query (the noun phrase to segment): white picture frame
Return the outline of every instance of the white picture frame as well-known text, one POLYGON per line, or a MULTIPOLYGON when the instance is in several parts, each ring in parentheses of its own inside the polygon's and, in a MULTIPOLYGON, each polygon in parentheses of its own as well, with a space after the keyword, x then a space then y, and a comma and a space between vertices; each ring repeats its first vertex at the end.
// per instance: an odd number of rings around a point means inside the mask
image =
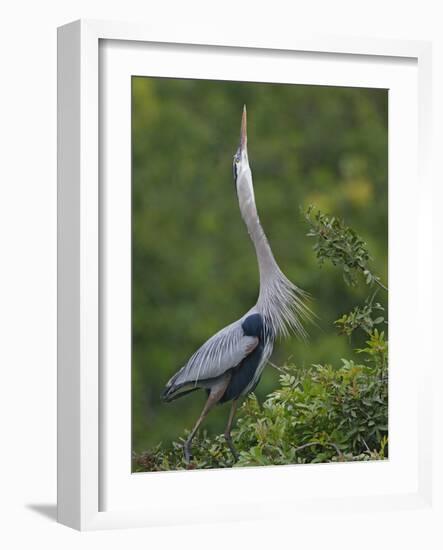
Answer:
MULTIPOLYGON (((431 351, 422 349, 421 369, 413 370, 413 362, 419 350, 416 343, 404 357, 395 345, 395 333, 400 336, 402 293, 409 288, 411 308, 423 318, 430 317, 429 267, 431 251, 424 238, 431 222, 427 214, 430 184, 429 178, 431 49, 429 43, 333 37, 297 36, 289 43, 273 41, 222 43, 184 35, 158 36, 143 26, 115 22, 79 21, 61 27, 58 32, 58 221, 58 520, 80 530, 260 518, 271 514, 316 512, 333 505, 336 510, 425 509, 432 507, 431 433, 429 419, 431 415, 431 351), (116 217, 116 210, 127 200, 127 184, 115 186, 126 194, 105 195, 100 168, 116 147, 128 158, 127 130, 129 115, 123 104, 110 130, 102 128, 107 107, 124 99, 125 90, 117 84, 131 74, 139 74, 140 63, 159 63, 168 76, 216 77, 223 64, 213 63, 221 54, 238 60, 242 68, 241 57, 258 58, 262 68, 271 55, 276 72, 266 78, 281 78, 289 61, 298 55, 300 72, 306 66, 306 83, 379 86, 398 75, 392 85, 403 110, 393 114, 394 141, 390 142, 390 181, 404 181, 401 209, 395 203, 390 214, 390 242, 401 243, 401 233, 408 229, 411 245, 407 252, 417 267, 401 281, 399 266, 407 256, 402 247, 390 255, 390 284, 399 280, 390 297, 390 310, 399 323, 393 323, 391 357, 407 366, 401 371, 393 370, 390 421, 395 423, 399 451, 385 464, 320 465, 304 467, 252 468, 226 471, 178 472, 132 476, 125 462, 130 456, 128 426, 130 395, 127 376, 120 380, 111 366, 104 385, 103 344, 104 309, 112 280, 100 285, 116 258, 129 258, 128 238, 122 238, 111 259, 105 248, 110 226, 101 221, 104 207, 113 220, 122 219, 115 231, 125 234, 128 211, 116 217), (401 453, 402 421, 416 427, 408 457, 401 453), (323 72, 317 79, 309 67, 320 59, 325 69, 332 63, 344 64, 341 70, 323 72), (242 489, 234 505, 225 506, 229 495, 220 494, 229 482, 242 489), (120 391, 122 416, 109 419, 109 404, 115 396, 120 391), (208 508, 203 498, 209 482, 217 489, 218 503, 208 508), (396 118, 409 107, 412 111, 404 121, 405 137, 395 133, 396 118), (205 57, 198 66, 199 74, 193 73, 194 60, 185 58, 192 44, 192 55, 205 57), (172 496, 177 487, 190 496, 185 505, 172 496), (162 57, 162 45, 171 49, 177 59, 162 57), (103 100, 101 87, 109 86, 112 78, 112 93, 103 100), (411 224, 409 215, 418 202, 418 219, 411 224), (297 484, 297 497, 287 491, 288 483, 297 484), (128 453, 119 456, 119 449, 127 445, 128 453), (349 69, 353 64, 356 68, 351 77, 349 69), (270 506, 284 501, 285 507, 270 506), (114 439, 109 437, 110 422, 114 439), (148 53, 144 46, 154 45, 148 53), (377 478, 387 485, 377 485, 377 478)), ((113 173, 127 181, 128 164, 124 164, 113 173)))

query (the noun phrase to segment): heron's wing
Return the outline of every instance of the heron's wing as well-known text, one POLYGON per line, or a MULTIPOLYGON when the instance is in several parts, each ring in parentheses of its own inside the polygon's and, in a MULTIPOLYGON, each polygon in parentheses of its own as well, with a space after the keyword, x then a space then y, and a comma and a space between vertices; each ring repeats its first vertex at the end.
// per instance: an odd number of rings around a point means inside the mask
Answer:
POLYGON ((193 354, 189 360, 168 383, 168 386, 172 385, 176 386, 192 382, 196 383, 200 380, 216 378, 237 365, 257 346, 258 338, 250 336, 245 336, 243 331, 242 324, 243 318, 224 328, 217 333, 208 340, 193 354))

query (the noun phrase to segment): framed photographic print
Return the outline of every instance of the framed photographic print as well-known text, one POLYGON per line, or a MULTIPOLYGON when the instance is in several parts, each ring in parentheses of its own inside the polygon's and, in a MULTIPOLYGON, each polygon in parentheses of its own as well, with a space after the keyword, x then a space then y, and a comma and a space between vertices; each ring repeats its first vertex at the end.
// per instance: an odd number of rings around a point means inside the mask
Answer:
POLYGON ((420 341, 427 337, 416 313, 430 307, 426 268, 430 250, 422 245, 429 222, 426 216, 429 115, 430 46, 426 43, 298 36, 288 43, 206 42, 182 36, 162 37, 140 26, 82 20, 59 28, 59 142, 59 263, 58 452, 59 522, 82 529, 250 519, 319 510, 334 503, 336 510, 417 508, 431 505, 430 435, 425 422, 431 407, 426 381, 431 374, 420 341), (217 495, 216 505, 207 506, 209 495, 217 495))

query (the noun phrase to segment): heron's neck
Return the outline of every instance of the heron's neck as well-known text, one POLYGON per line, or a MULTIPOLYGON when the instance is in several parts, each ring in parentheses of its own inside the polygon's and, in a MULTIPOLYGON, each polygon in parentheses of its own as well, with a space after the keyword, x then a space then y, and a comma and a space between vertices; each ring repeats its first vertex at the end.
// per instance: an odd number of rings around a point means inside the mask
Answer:
POLYGON ((301 321, 304 318, 310 318, 310 311, 304 302, 305 294, 285 276, 279 267, 275 259, 266 236, 260 222, 255 202, 251 172, 246 174, 247 179, 242 181, 240 186, 237 185, 238 198, 241 213, 256 251, 260 277, 260 290, 256 307, 263 316, 270 335, 273 339, 277 335, 287 336, 290 332, 294 332, 303 338, 307 335, 301 321))
POLYGON ((261 289, 271 281, 280 271, 279 267, 275 259, 264 231, 261 225, 258 214, 253 193, 240 200, 240 207, 241 213, 251 239, 254 245, 258 263, 260 278, 260 287, 261 289))

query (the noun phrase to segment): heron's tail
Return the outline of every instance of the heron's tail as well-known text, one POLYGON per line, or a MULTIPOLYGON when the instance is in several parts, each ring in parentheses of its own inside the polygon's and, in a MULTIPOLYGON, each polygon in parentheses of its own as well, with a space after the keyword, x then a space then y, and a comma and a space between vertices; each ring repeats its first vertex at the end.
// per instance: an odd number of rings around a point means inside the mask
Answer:
POLYGON ((167 403, 171 402, 183 396, 193 392, 201 388, 197 387, 193 387, 193 388, 182 391, 175 390, 171 393, 167 388, 162 392, 161 396, 162 402, 163 400, 166 404, 167 403))
POLYGON ((191 388, 191 383, 184 383, 176 385, 171 380, 164 389, 161 395, 161 400, 166 403, 168 403, 201 388, 193 384, 191 388))

